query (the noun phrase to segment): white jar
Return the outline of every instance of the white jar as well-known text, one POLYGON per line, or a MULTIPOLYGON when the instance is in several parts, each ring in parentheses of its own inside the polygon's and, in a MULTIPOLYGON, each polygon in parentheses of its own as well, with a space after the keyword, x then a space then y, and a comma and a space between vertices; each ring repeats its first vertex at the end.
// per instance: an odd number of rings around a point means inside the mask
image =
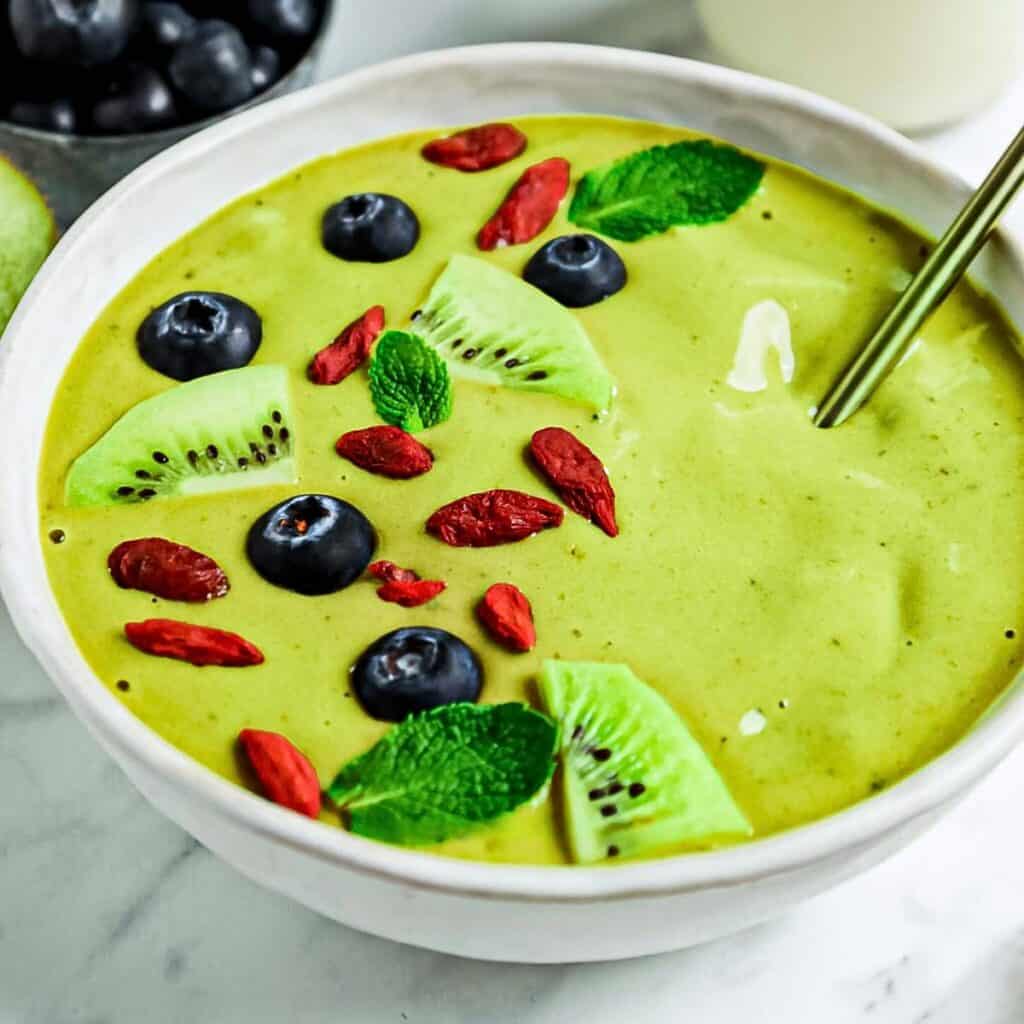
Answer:
POLYGON ((1024 56, 1024 0, 697 0, 709 39, 725 62, 759 74, 793 83, 838 99, 904 130, 926 129, 955 121, 995 98, 1020 70, 1024 56))

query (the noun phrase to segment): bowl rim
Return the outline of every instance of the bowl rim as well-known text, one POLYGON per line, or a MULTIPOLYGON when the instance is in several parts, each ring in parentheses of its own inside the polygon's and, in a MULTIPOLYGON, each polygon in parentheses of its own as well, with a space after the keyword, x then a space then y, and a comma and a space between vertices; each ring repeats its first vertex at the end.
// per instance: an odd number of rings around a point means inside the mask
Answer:
MULTIPOLYGON (((601 867, 519 865, 460 860, 372 841, 285 810, 214 773, 151 730, 102 685, 79 653, 52 598, 48 582, 19 572, 17 553, 0 540, 0 589, 19 634, 76 712, 107 749, 142 772, 152 774, 239 829, 325 863, 407 886, 493 900, 563 902, 620 900, 745 885, 767 877, 795 873, 825 859, 864 850, 948 803, 1001 761, 1024 734, 1024 686, 1012 685, 992 709, 953 748, 880 794, 827 817, 763 839, 725 849, 601 867), (47 643, 43 622, 56 616, 63 647, 57 651, 47 643), (43 587, 53 609, 40 616, 32 587, 43 587)), ((63 254, 102 223, 105 212, 124 193, 145 188, 149 180, 193 163, 206 148, 367 86, 443 68, 508 67, 541 62, 566 68, 614 68, 621 72, 653 72, 760 100, 815 119, 875 147, 881 146, 946 187, 967 196, 968 184, 898 133, 867 116, 805 90, 730 69, 673 56, 605 47, 556 43, 503 43, 438 50, 380 63, 257 106, 188 137, 134 171, 83 214, 50 256, 11 321, 0 351, 0 408, 14 408, 16 398, 8 368, 13 350, 31 343, 18 335, 29 308, 47 294, 63 269, 63 254)), ((0 503, 10 499, 20 470, 15 459, 0 467, 0 503)), ((1024 252, 1004 227, 999 233, 1008 260, 1023 277, 1024 252)), ((33 491, 38 467, 33 461, 33 491)))

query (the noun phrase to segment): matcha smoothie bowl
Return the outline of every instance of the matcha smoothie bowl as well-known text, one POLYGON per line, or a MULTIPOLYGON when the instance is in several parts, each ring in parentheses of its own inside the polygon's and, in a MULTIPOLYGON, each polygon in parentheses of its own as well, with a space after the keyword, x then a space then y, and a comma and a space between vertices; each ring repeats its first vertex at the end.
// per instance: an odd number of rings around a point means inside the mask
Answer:
POLYGON ((1014 685, 1021 659, 1024 376, 1016 327, 1024 284, 1012 245, 1000 239, 926 327, 902 367, 849 426, 822 433, 809 424, 814 403, 926 256, 930 240, 964 190, 884 128, 800 92, 678 60, 588 48, 519 46, 453 51, 387 64, 235 119, 160 157, 117 188, 61 243, 5 337, 3 387, 22 459, 0 478, 15 529, 1 549, 5 598, 22 633, 75 708, 150 799, 241 870, 342 921, 391 937, 484 958, 592 960, 673 948, 745 926, 868 865, 907 841, 1013 745, 1023 717, 1014 685))

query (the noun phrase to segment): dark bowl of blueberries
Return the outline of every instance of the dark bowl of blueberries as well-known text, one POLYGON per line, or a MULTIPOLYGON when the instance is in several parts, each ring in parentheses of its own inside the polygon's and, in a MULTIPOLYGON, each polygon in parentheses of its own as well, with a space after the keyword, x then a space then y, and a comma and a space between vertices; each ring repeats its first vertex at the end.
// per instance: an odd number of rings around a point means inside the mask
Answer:
POLYGON ((0 0, 0 156, 10 159, 41 186, 61 226, 66 226, 105 190, 145 160, 188 135, 228 115, 310 84, 332 13, 331 0, 0 0))

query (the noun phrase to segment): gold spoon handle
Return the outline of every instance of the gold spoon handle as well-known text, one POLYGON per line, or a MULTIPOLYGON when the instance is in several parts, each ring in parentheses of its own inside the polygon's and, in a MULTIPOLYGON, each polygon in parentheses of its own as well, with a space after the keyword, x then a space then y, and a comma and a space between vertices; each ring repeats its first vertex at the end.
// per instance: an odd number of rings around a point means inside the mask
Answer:
POLYGON ((814 426, 824 428, 840 425, 867 401, 898 362, 926 318, 941 304, 985 243, 997 220, 1024 182, 1024 131, 1023 127, 981 185, 944 234, 927 260, 910 282, 864 347, 849 364, 821 402, 813 417, 814 426))

